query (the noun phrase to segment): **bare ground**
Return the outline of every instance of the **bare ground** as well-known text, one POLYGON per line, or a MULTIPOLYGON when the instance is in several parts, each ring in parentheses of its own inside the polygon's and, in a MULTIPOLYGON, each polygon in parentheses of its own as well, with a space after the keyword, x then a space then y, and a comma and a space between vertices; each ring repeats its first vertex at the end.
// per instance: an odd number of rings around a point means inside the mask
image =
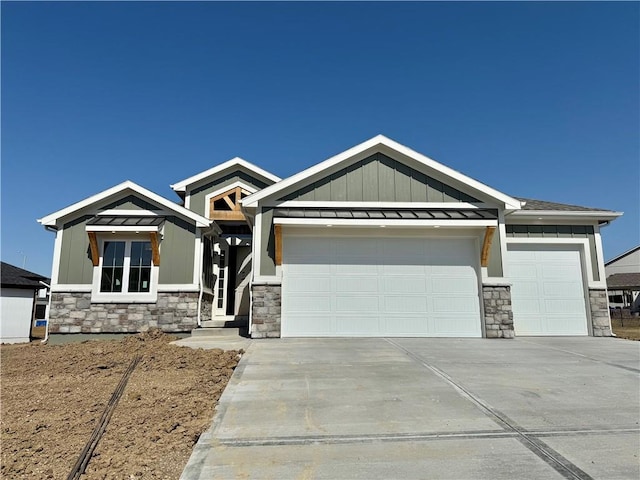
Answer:
POLYGON ((174 338, 156 331, 116 341, 94 341, 56 346, 33 343, 29 345, 3 345, 0 349, 1 371, 0 440, 1 455, 0 478, 66 478, 95 427, 124 372, 135 355, 142 355, 142 359, 131 376, 104 435, 90 461, 83 479, 178 479, 200 434, 209 426, 215 406, 243 351, 197 350, 168 344, 174 338))

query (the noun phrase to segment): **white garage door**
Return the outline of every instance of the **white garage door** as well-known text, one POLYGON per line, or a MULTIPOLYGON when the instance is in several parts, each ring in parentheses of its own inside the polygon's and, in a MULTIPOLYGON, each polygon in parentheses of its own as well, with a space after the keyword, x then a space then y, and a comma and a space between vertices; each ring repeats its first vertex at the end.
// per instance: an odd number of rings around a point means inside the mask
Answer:
POLYGON ((512 282, 512 301, 515 335, 584 335, 588 334, 585 297, 580 254, 578 250, 539 246, 509 245, 507 259, 509 267, 509 277, 512 282))
POLYGON ((282 336, 360 336, 481 337, 477 268, 477 245, 472 239, 450 238, 445 239, 403 238, 323 237, 293 236, 284 234, 283 246, 282 336))

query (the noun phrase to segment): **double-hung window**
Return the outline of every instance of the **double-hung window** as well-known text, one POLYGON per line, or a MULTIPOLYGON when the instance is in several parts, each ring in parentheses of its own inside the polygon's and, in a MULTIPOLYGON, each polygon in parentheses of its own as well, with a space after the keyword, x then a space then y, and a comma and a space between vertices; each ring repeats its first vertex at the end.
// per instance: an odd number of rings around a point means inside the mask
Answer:
POLYGON ((152 243, 143 239, 128 239, 116 238, 114 239, 105 239, 101 244, 101 254, 99 266, 94 273, 94 285, 92 297, 94 301, 155 301, 157 289, 157 267, 153 266, 152 243))

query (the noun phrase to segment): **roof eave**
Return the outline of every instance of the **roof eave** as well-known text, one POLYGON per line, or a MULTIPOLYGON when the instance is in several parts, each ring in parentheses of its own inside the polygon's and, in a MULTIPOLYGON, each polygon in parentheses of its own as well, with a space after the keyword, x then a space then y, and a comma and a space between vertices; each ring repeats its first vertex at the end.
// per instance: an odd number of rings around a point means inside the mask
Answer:
POLYGON ((509 215, 513 217, 527 217, 548 218, 585 219, 602 220, 611 221, 623 215, 623 212, 607 211, 572 211, 550 210, 517 210, 509 215))

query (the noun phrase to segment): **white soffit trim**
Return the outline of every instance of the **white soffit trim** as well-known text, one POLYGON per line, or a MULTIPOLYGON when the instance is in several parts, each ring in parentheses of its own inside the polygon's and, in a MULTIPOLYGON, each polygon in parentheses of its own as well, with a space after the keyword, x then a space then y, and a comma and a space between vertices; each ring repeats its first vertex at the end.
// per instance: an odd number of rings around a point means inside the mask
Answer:
POLYGON ((198 227, 207 227, 211 225, 211 221, 177 204, 172 202, 157 194, 128 180, 124 182, 53 213, 37 220, 44 226, 55 226, 57 220, 98 202, 104 201, 128 190, 164 207, 168 210, 194 221, 198 227))
POLYGON ((446 228, 453 227, 460 228, 496 226, 499 225, 497 219, 491 220, 440 220, 436 219, 430 220, 410 220, 388 219, 349 219, 327 218, 274 218, 273 223, 283 225, 308 226, 319 226, 330 227, 334 226, 391 227, 429 227, 446 228))
POLYGON ((200 173, 171 185, 170 186, 175 192, 185 192, 188 186, 214 175, 229 169, 240 166, 254 173, 258 176, 275 183, 280 181, 280 178, 261 168, 239 157, 234 158, 216 166, 200 173))
POLYGON ((405 156, 434 170, 445 176, 463 184, 503 203, 508 210, 520 210, 522 201, 504 194, 492 188, 415 151, 382 135, 378 135, 364 142, 288 178, 266 188, 244 199, 244 206, 256 206, 258 201, 276 194, 287 188, 302 182, 306 179, 349 160, 357 155, 371 150, 371 154, 381 146, 405 156))

